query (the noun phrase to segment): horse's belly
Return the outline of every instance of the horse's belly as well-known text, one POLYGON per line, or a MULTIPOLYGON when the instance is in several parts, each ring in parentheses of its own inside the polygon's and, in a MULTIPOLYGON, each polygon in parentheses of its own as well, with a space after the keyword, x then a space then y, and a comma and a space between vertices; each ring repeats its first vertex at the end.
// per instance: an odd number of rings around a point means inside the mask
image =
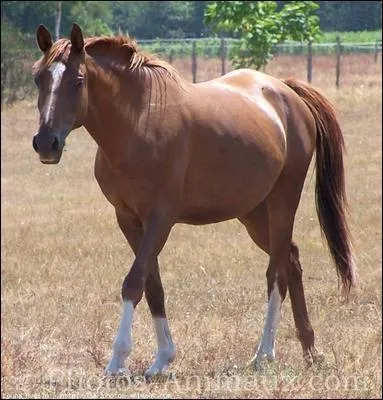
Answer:
POLYGON ((177 220, 178 223, 182 223, 194 225, 202 225, 221 222, 225 221, 242 216, 253 209, 255 207, 232 207, 224 209, 217 207, 209 207, 209 205, 202 205, 198 206, 194 206, 184 210, 177 220))
POLYGON ((218 222, 241 216, 250 211, 263 201, 274 185, 283 167, 283 163, 275 159, 260 157, 247 158, 245 153, 237 159, 225 160, 226 163, 219 164, 208 163, 204 167, 201 163, 201 170, 197 168, 193 171, 189 171, 185 181, 184 194, 182 202, 183 206, 179 218, 179 222, 194 224, 204 224, 218 222))
POLYGON ((241 216, 255 208, 267 195, 272 187, 272 183, 259 189, 253 183, 253 188, 244 190, 240 193, 236 193, 236 191, 223 187, 220 194, 207 190, 205 192, 206 198, 199 197, 189 198, 184 201, 182 210, 178 219, 178 222, 193 224, 208 224, 223 221, 241 216))

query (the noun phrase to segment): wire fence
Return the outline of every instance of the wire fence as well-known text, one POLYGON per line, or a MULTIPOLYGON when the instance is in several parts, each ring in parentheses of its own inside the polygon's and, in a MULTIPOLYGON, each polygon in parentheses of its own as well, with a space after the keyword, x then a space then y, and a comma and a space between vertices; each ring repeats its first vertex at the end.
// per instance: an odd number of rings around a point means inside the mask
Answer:
MULTIPOLYGON (((178 40, 171 39, 137 40, 140 47, 150 52, 157 54, 161 58, 166 59, 172 64, 177 57, 182 59, 190 57, 191 61, 191 69, 192 81, 196 84, 198 73, 198 57, 211 58, 220 58, 221 62, 221 76, 227 72, 227 64, 234 54, 238 52, 241 44, 240 39, 226 38, 202 38, 198 39, 188 38, 178 40)), ((342 43, 338 37, 336 43, 304 43, 288 42, 274 46, 271 53, 275 56, 286 55, 307 56, 307 81, 311 82, 313 74, 313 57, 321 55, 333 55, 336 59, 336 86, 339 88, 341 72, 341 56, 349 54, 369 54, 376 64, 382 52, 382 40, 369 43, 342 43)), ((242 54, 246 56, 247 52, 242 50, 242 54)))
MULTIPOLYGON (((241 43, 240 39, 226 38, 187 38, 185 39, 171 39, 137 40, 139 47, 148 52, 156 54, 161 58, 176 66, 184 78, 193 82, 211 79, 224 74, 232 69, 231 60, 234 54, 240 49, 241 43)), ((307 81, 311 82, 315 65, 315 60, 322 56, 334 57, 335 66, 335 74, 334 79, 336 86, 340 85, 342 73, 342 56, 353 54, 362 54, 366 57, 370 57, 372 63, 381 63, 382 45, 382 40, 371 43, 342 43, 338 37, 336 43, 300 43, 288 42, 276 45, 272 51, 274 57, 283 56, 297 56, 296 61, 300 66, 306 61, 307 66, 306 73, 307 81)), ((32 42, 30 48, 22 50, 2 49, 1 76, 1 103, 11 103, 17 100, 37 94, 33 81, 31 70, 33 63, 41 54, 32 42)), ((246 56, 246 50, 242 53, 246 56)))

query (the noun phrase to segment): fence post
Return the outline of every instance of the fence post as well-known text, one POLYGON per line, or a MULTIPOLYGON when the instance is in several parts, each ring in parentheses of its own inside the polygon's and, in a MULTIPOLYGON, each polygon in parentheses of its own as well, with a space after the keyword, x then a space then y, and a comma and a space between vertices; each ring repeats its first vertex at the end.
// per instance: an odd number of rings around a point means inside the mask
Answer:
POLYGON ((340 66, 341 48, 340 38, 338 35, 336 38, 336 87, 339 88, 340 70, 340 66))
POLYGON ((309 41, 308 44, 308 50, 307 67, 307 79, 310 84, 312 80, 312 41, 309 41))
POLYGON ((192 71, 193 83, 196 83, 197 64, 196 47, 196 41, 193 41, 192 44, 192 71))
POLYGON ((376 39, 375 44, 374 59, 375 63, 377 63, 378 57, 378 39, 377 41, 376 39))
POLYGON ((221 75, 225 75, 226 71, 225 66, 226 50, 225 41, 224 37, 221 37, 221 47, 220 51, 221 57, 221 75))
POLYGON ((169 63, 172 64, 173 60, 173 49, 171 49, 169 55, 169 63))

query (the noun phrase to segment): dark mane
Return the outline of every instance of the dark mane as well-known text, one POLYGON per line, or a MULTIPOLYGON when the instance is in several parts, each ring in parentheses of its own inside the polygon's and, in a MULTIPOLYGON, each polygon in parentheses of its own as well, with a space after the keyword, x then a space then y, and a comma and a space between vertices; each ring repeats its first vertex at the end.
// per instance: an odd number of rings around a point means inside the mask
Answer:
MULTIPOLYGON (((135 70, 145 67, 157 70, 163 74, 167 75, 174 78, 179 77, 174 67, 154 55, 139 50, 137 43, 134 39, 124 36, 109 37, 107 36, 102 36, 98 37, 85 38, 84 45, 86 52, 108 51, 126 49, 126 54, 119 66, 124 69, 135 70)), ((34 64, 33 68, 34 74, 38 74, 41 70, 50 66, 55 61, 59 59, 65 61, 68 59, 71 47, 71 43, 69 39, 63 38, 54 43, 49 51, 39 60, 34 64)))

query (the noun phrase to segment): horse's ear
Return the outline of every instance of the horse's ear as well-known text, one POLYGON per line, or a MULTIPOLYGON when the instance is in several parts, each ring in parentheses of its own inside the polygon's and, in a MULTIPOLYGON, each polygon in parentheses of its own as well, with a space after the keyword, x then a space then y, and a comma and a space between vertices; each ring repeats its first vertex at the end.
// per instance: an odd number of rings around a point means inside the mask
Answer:
POLYGON ((84 41, 82 32, 80 27, 75 23, 73 23, 70 38, 72 45, 72 49, 79 53, 82 52, 84 45, 84 41))
POLYGON ((48 30, 45 26, 40 24, 37 29, 36 34, 37 42, 39 47, 44 53, 48 51, 51 47, 53 43, 52 40, 51 36, 48 30))

